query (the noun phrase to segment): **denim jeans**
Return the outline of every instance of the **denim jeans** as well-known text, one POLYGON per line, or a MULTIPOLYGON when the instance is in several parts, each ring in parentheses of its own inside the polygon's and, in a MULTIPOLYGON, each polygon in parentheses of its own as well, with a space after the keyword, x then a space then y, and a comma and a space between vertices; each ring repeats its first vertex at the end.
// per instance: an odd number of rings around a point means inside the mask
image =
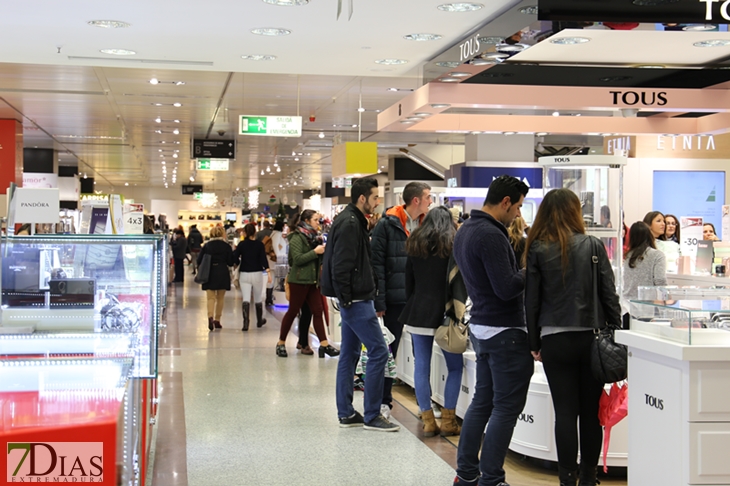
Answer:
POLYGON ((349 309, 341 307, 341 339, 340 354, 336 382, 336 399, 339 418, 349 417, 356 412, 352 404, 353 398, 353 380, 357 364, 360 358, 361 344, 366 347, 368 356, 364 395, 364 419, 366 423, 372 421, 380 415, 380 407, 382 398, 385 368, 388 356, 388 349, 376 315, 373 301, 362 301, 353 303, 349 309))
MULTIPOLYGON (((431 364, 434 336, 426 335, 411 334, 413 346, 415 371, 414 372, 415 391, 420 411, 426 411, 431 409, 431 389, 430 384, 431 364)), ((450 353, 442 350, 448 372, 444 393, 444 408, 451 410, 456 409, 463 371, 463 355, 450 353)))
POLYGON ((519 329, 508 329, 487 340, 472 339, 476 354, 477 380, 474 397, 465 415, 458 448, 457 467, 457 475, 467 481, 481 476, 478 485, 483 486, 495 486, 505 480, 504 461, 516 422, 525 405, 530 381, 534 368, 534 362, 530 352, 526 333, 519 329), (482 453, 479 459, 480 445, 482 453))

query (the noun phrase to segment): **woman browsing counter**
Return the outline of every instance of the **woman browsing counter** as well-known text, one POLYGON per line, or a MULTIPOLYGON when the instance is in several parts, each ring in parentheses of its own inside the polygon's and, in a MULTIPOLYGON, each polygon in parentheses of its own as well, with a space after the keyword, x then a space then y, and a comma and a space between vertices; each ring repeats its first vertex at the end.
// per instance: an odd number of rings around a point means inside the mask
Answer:
POLYGON ((623 267, 623 293, 621 302, 623 318, 623 328, 628 330, 630 321, 629 308, 629 301, 638 299, 638 286, 667 286, 667 263, 665 255, 657 249, 653 234, 644 222, 636 222, 631 226, 630 233, 629 248, 625 255, 623 267))

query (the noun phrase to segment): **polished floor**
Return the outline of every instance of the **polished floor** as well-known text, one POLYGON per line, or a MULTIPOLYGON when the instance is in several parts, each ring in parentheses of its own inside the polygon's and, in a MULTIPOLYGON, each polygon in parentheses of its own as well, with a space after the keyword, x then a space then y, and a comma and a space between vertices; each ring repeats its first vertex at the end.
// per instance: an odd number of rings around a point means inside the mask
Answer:
MULTIPOLYGON (((241 332, 241 293, 235 290, 227 293, 221 331, 209 332, 207 328, 205 295, 193 281, 188 271, 185 284, 173 284, 169 292, 166 325, 161 334, 160 377, 160 400, 152 472, 147 483, 156 486, 287 485, 341 484, 346 485, 449 485, 453 482, 456 453, 455 442, 438 437, 425 439, 421 433, 412 391, 407 386, 397 387, 393 420, 403 426, 399 433, 371 432, 361 428, 343 429, 338 427, 335 403, 335 376, 338 358, 303 356, 295 350, 297 336, 291 333, 287 342, 289 357, 283 360, 274 354, 283 310, 279 307, 267 315, 268 323, 260 329, 253 326, 248 332, 241 332)), ((506 462, 507 478, 512 486, 557 485, 556 474, 510 454, 506 462)), ((355 393, 355 407, 362 411, 362 393, 355 393)), ((624 479, 609 479, 602 484, 626 484, 624 479)))

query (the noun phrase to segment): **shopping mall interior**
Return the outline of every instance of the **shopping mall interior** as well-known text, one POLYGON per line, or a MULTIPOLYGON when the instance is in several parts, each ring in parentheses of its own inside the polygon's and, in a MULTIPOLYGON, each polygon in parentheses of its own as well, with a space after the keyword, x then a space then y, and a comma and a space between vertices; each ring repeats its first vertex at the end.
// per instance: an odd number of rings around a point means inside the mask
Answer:
MULTIPOLYGON (((728 164, 730 160, 730 2, 717 0, 473 0, 386 0, 106 1, 30 2, 5 9, 0 24, 0 195, 2 298, 0 309, 0 437, 8 444, 2 481, 77 479, 126 486, 372 484, 446 485, 454 482, 459 437, 425 436, 415 396, 412 342, 407 332, 397 353, 392 421, 402 427, 396 435, 339 427, 335 399, 336 356, 318 357, 318 337, 309 335, 314 356, 297 350, 298 319, 286 343, 290 357, 280 359, 274 352, 286 306, 286 251, 273 270, 274 304, 263 307, 266 324, 242 332, 242 292, 234 286, 227 294, 219 329, 208 330, 205 295, 188 260, 175 276, 169 234, 178 227, 187 235, 196 226, 206 241, 217 226, 271 223, 312 208, 327 226, 350 201, 352 181, 369 175, 378 181, 381 204, 374 213, 402 204, 405 185, 416 180, 429 184, 434 205, 454 207, 458 218, 480 209, 492 180, 506 173, 530 186, 521 214, 529 227, 549 189, 567 187, 580 197, 586 229, 604 242, 620 287, 623 229, 653 211, 674 217, 684 236, 675 246, 659 245, 667 260, 667 281, 630 304, 631 330, 616 334, 629 351, 628 417, 615 423, 599 468, 601 485, 730 485, 730 465, 725 457, 730 443, 730 338, 722 316, 730 316, 730 271, 730 220, 728 164), (62 458, 74 455, 92 466, 66 469, 62 458), (703 241, 703 226, 711 224, 717 241, 703 241)), ((506 481, 513 486, 559 484, 553 410, 547 379, 538 363, 505 461, 506 481)), ((476 356, 467 350, 456 416, 461 421, 475 392, 476 356)), ((435 344, 431 386, 435 410, 444 404, 445 361, 435 344)), ((326 324, 330 342, 338 348, 341 336, 337 301, 327 299, 326 324)), ((356 391, 355 407, 362 412, 362 391, 356 391)))

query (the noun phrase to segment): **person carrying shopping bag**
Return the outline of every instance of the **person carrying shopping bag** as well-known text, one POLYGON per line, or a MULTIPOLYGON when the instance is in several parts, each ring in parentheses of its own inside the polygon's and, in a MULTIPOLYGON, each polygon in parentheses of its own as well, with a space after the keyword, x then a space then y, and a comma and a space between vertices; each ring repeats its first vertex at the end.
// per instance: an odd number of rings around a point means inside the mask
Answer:
POLYGON ((461 430, 456 420, 455 410, 460 389, 463 369, 463 355, 442 351, 448 371, 444 394, 445 402, 442 411, 441 427, 436 423, 431 405, 431 392, 430 381, 432 352, 435 330, 442 325, 446 306, 447 282, 447 274, 456 228, 448 208, 440 206, 429 211, 420 226, 414 231, 406 242, 406 249, 408 256, 406 266, 406 291, 407 303, 399 318, 411 335, 413 346, 415 369, 414 374, 415 390, 423 424, 424 436, 429 437, 436 435, 448 436, 459 435, 461 430))

